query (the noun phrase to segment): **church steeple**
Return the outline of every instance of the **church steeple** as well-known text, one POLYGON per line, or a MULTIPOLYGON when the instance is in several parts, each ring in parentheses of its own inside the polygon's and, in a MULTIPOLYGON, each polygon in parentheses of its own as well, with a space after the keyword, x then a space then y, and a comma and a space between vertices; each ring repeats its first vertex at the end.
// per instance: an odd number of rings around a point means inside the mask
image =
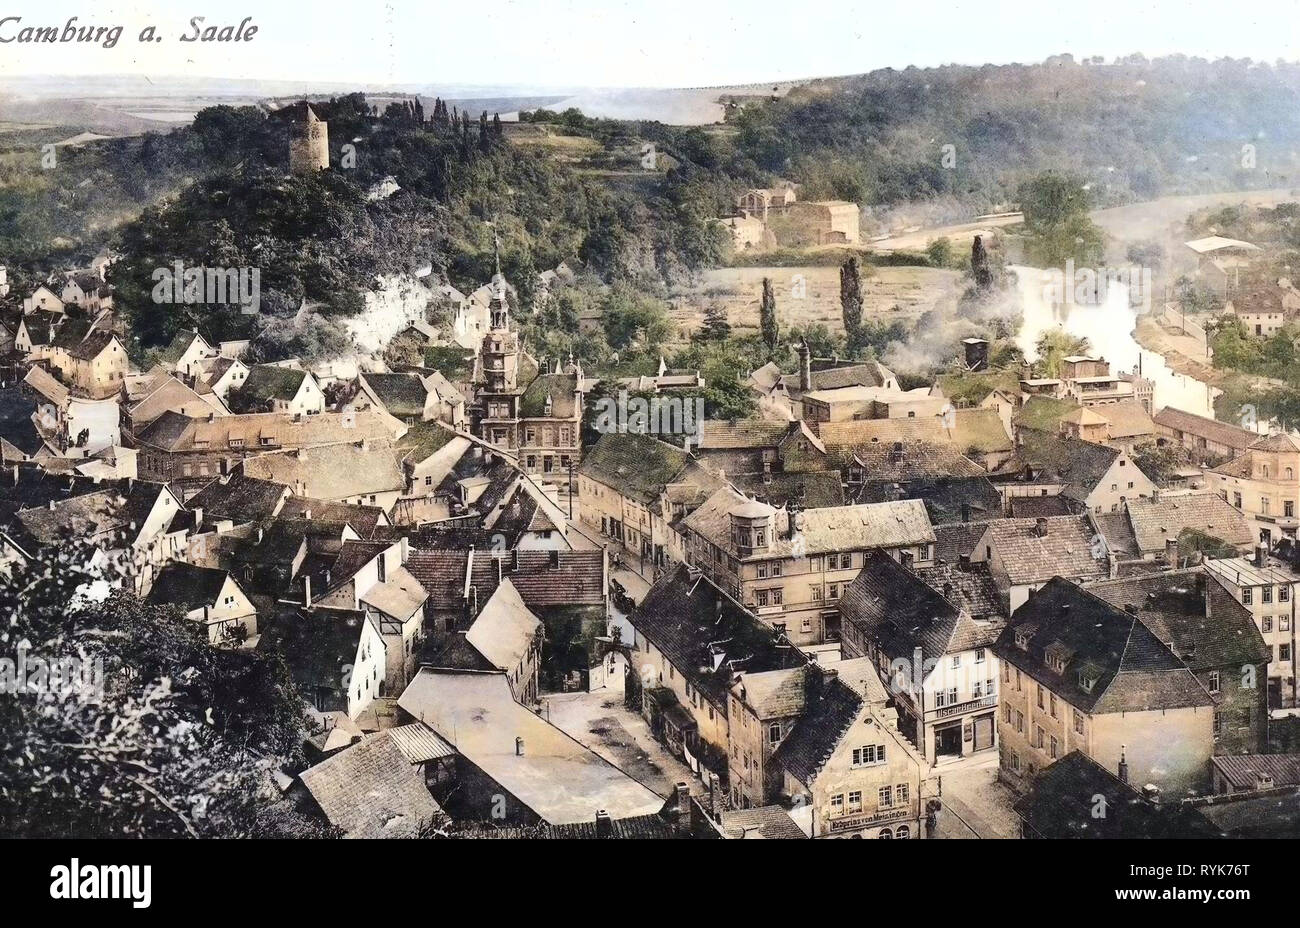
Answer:
POLYGON ((506 281, 501 269, 500 258, 499 237, 494 227, 494 248, 495 272, 491 282, 492 293, 489 304, 491 330, 504 331, 509 328, 509 308, 506 291, 507 287, 506 281))

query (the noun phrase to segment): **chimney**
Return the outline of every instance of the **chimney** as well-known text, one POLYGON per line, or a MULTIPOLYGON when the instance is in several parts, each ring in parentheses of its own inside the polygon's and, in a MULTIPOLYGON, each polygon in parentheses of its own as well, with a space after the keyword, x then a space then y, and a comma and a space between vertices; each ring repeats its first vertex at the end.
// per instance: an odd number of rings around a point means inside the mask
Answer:
POLYGON ((715 773, 710 771, 708 775, 709 812, 714 821, 720 821, 724 808, 725 798, 721 789, 719 776, 715 773))
POLYGON ((521 737, 516 737, 515 742, 515 752, 516 756, 524 756, 524 739, 521 737))
POLYGON ((1143 786, 1142 791, 1143 796, 1150 802, 1154 804, 1160 804, 1161 792, 1158 786, 1149 783, 1143 786))
POLYGON ((1129 781, 1129 770, 1125 754, 1125 746, 1121 745, 1121 757, 1118 766, 1118 778, 1126 785, 1129 781))
POLYGON ((1267 561, 1269 549, 1267 544, 1261 542, 1256 545, 1254 563, 1256 567, 1262 568, 1267 566, 1267 561))
POLYGON ((681 821, 688 821, 690 814, 690 795, 688 786, 686 782, 681 781, 676 783, 674 787, 675 811, 681 821))
POLYGON ((549 553, 549 566, 551 570, 558 570, 560 565, 559 562, 559 550, 551 550, 549 553))
POLYGON ((400 555, 400 564, 404 565, 408 562, 410 553, 409 538, 404 534, 400 539, 399 545, 400 555))
POLYGON ((310 608, 312 602, 311 591, 311 585, 310 574, 304 572, 303 576, 304 598, 304 606, 310 608))
POLYGON ((602 809, 597 811, 596 816, 596 834, 598 838, 609 838, 613 836, 612 819, 606 810, 602 809))
POLYGON ((811 351, 805 339, 795 348, 799 358, 799 378, 800 390, 805 393, 812 389, 811 379, 811 351))
POLYGON ((1172 568, 1176 568, 1179 566, 1178 543, 1177 538, 1168 538, 1165 542, 1165 559, 1167 564, 1172 568))
POLYGON ((193 507, 192 510, 196 532, 203 523, 203 516, 204 512, 202 507, 193 507))
POLYGON ((48 510, 52 512, 55 510, 55 500, 51 498, 48 502, 48 510))
POLYGON ((260 524, 257 528, 256 535, 257 543, 259 544, 263 541, 264 532, 263 528, 260 524))
POLYGON ((1037 537, 1046 537, 1048 533, 1048 520, 1044 517, 1037 517, 1034 533, 1037 537))

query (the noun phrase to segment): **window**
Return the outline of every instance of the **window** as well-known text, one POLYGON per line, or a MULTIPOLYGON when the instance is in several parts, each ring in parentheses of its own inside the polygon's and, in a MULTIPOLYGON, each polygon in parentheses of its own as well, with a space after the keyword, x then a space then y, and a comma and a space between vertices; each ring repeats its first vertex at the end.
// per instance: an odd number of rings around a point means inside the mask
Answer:
POLYGON ((1249 605, 1253 603, 1253 589, 1249 587, 1242 588, 1242 603, 1249 605))
POLYGON ((810 587, 812 601, 817 602, 821 601, 823 597, 823 592, 820 584, 815 584, 810 587))
POLYGON ((1216 670, 1214 671, 1210 671, 1208 676, 1209 686, 1209 693, 1216 694, 1220 692, 1220 672, 1216 670))
POLYGON ((861 791, 850 791, 848 794, 848 813, 860 812, 862 809, 862 795, 861 791))
POLYGON ((809 558, 809 567, 810 571, 817 572, 821 571, 822 567, 822 560, 820 556, 809 558))
POLYGON ((1054 735, 1050 739, 1050 757, 1054 759, 1058 758, 1058 748, 1059 750, 1058 740, 1054 735))
POLYGON ((901 805, 907 802, 909 797, 909 785, 904 783, 896 785, 895 794, 896 802, 901 805))
POLYGON ((972 699, 979 699, 983 697, 982 682, 978 680, 973 682, 972 689, 972 699))
POLYGON ((893 835, 891 829, 887 827, 882 828, 878 834, 878 839, 893 839, 893 835))
POLYGON ((906 825, 899 825, 896 830, 896 839, 910 839, 910 828, 906 825))
POLYGON ((878 807, 881 809, 890 809, 893 805, 893 791, 891 786, 879 787, 878 796, 878 807))
POLYGON ((781 577, 783 573, 783 568, 782 564, 778 562, 773 562, 770 567, 771 571, 771 576, 775 578, 777 577, 781 577))
POLYGON ((1044 695, 1045 691, 1042 685, 1038 683, 1036 697, 1037 706, 1041 709, 1045 707, 1045 702, 1044 695))
POLYGON ((852 752, 853 766, 862 766, 882 764, 886 761, 886 749, 884 744, 878 745, 868 745, 856 748, 852 752))
POLYGON ((1054 693, 1049 695, 1050 703, 1050 714, 1052 718, 1057 718, 1057 699, 1054 693))
POLYGON ((1010 765, 1012 770, 1018 772, 1020 769, 1020 759, 1018 754, 1012 753, 1010 756, 1010 765))
POLYGON ((1076 733, 1080 734, 1084 734, 1084 716, 1077 710, 1073 710, 1073 726, 1076 733))
POLYGON ((783 590, 779 588, 769 591, 772 605, 783 605, 783 590))
POLYGON ((760 607, 764 607, 768 605, 769 595, 767 590, 760 590, 756 592, 756 604, 760 607))
POLYGON ((851 552, 845 553, 840 556, 840 565, 841 569, 847 569, 853 567, 853 555, 851 552))
POLYGON ((779 723, 773 723, 769 726, 768 737, 769 745, 775 745, 779 743, 781 736, 781 731, 779 723))
POLYGON ((1290 599, 1290 587, 1285 584, 1278 587, 1278 602, 1288 602, 1290 599))
POLYGON ((1009 704, 1004 704, 1004 722, 1010 725, 1012 712, 1011 708, 1009 704))
POLYGON ((1286 615, 1281 615, 1279 618, 1279 631, 1289 631, 1291 628, 1291 624, 1290 617, 1286 615))
POLYGON ((766 579, 768 576, 768 564, 760 562, 757 566, 757 578, 762 579, 766 579))
POLYGON ((1261 616, 1261 630, 1265 633, 1270 633, 1273 629, 1273 618, 1271 615, 1261 616))
POLYGON ((801 631, 804 633, 811 633, 813 630, 812 620, 808 618, 803 618, 801 622, 801 631))
POLYGON ((835 794, 830 800, 831 814, 842 814, 844 806, 844 794, 835 794))
POLYGON ((991 696, 995 695, 996 689, 996 682, 995 678, 987 678, 985 690, 987 696, 991 697, 991 696))
POLYGON ((1282 662, 1289 662, 1292 658, 1292 649, 1291 644, 1286 643, 1278 645, 1278 660, 1282 662))
POLYGON ((838 600, 839 596, 839 585, 835 583, 828 584, 828 598, 831 600, 838 600))
POLYGON ((1273 602, 1273 588, 1271 585, 1262 587, 1261 603, 1270 604, 1273 602))
POLYGON ((975 650, 975 663, 978 664, 985 662, 985 649, 980 648, 975 650))
POLYGON ((957 669, 961 667, 961 655, 953 655, 951 662, 951 666, 953 669, 957 669))
POLYGON ((1223 728, 1223 721, 1221 711, 1215 710, 1213 714, 1213 733, 1216 738, 1221 736, 1223 728))

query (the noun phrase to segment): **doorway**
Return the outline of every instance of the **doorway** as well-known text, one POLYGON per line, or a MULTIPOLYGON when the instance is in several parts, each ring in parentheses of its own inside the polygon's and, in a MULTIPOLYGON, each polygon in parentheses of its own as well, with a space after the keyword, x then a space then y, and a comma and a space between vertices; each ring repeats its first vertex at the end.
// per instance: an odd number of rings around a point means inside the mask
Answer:
POLYGON ((961 722, 942 728, 935 728, 935 750, 937 756, 961 756, 961 722))

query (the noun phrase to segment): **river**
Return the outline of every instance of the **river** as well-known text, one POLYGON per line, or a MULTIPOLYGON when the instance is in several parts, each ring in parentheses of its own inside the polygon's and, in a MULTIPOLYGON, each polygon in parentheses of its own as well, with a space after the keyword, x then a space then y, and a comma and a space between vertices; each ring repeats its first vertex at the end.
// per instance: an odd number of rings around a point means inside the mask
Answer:
POLYGON ((1058 326, 1070 334, 1087 338, 1091 354, 1104 356, 1111 364, 1112 372, 1138 370, 1155 384, 1154 409, 1171 406, 1202 416, 1214 418, 1213 401, 1220 391, 1199 380, 1176 372, 1169 367, 1162 355, 1141 347, 1133 336, 1140 307, 1130 305, 1127 286, 1112 285, 1101 303, 1094 305, 1071 303, 1055 309, 1050 298, 1044 270, 1026 266, 1011 266, 1018 279, 1018 287, 1024 309, 1024 321, 1016 341, 1028 360, 1037 359, 1036 342, 1043 332, 1058 326))

